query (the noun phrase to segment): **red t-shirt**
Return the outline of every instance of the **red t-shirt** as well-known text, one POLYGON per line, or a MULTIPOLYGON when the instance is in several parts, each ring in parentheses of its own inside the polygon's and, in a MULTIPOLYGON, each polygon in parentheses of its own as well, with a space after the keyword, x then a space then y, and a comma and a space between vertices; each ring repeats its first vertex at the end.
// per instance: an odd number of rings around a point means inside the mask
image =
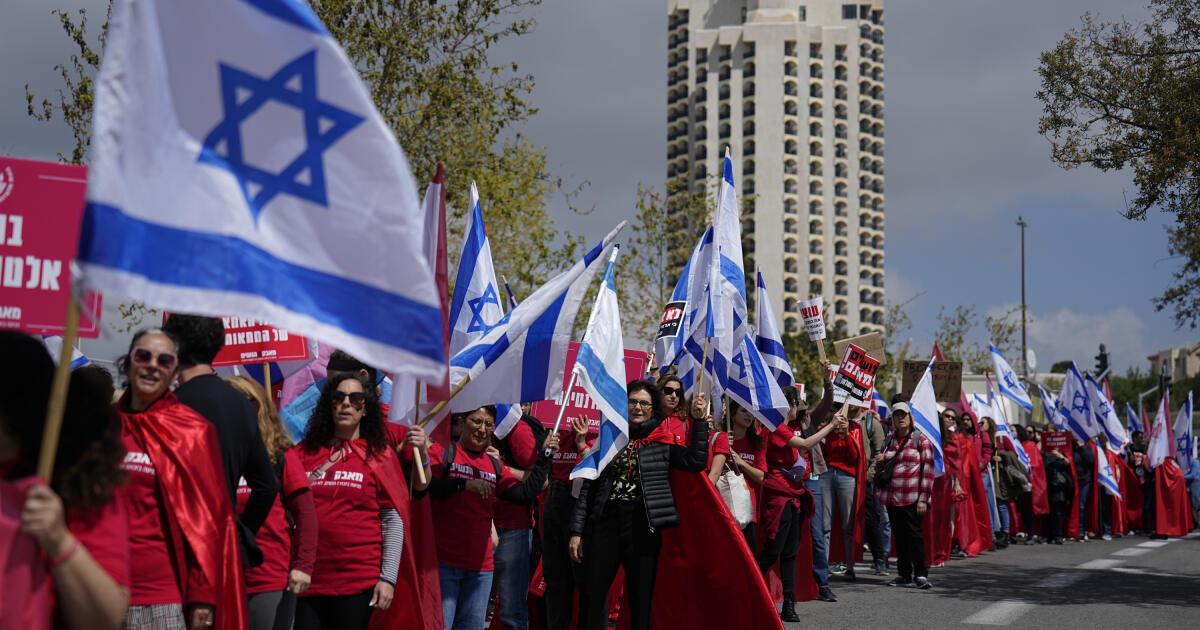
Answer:
POLYGON ((173 543, 161 490, 157 482, 156 470, 143 446, 137 443, 128 432, 122 436, 127 451, 121 467, 128 475, 128 484, 121 496, 125 500, 128 519, 131 580, 130 585, 131 592, 130 605, 138 606, 160 604, 183 603, 177 576, 179 572, 173 548, 173 543))
MULTIPOLYGON (((538 448, 532 428, 523 420, 519 420, 506 439, 515 461, 515 467, 524 470, 530 469, 537 460, 538 448)), ((528 529, 532 527, 530 516, 530 506, 520 505, 501 500, 495 504, 493 520, 497 529, 528 529)))
POLYGON ((857 474, 858 461, 861 448, 856 449, 854 443, 856 439, 861 446, 862 435, 860 431, 856 431, 857 427, 853 427, 845 436, 839 436, 833 432, 829 433, 823 440, 822 451, 827 465, 853 475, 857 474))
MULTIPOLYGON (((569 475, 578 463, 582 451, 577 451, 574 444, 575 434, 573 429, 559 429, 560 450, 553 454, 551 471, 548 479, 552 481, 570 482, 569 475)), ((589 422, 588 445, 592 443, 598 435, 599 423, 589 422)))
POLYGON ((440 444, 430 446, 431 468, 433 478, 480 480, 492 489, 489 498, 485 499, 476 492, 465 489, 446 498, 432 501, 438 561, 464 570, 493 571, 493 556, 490 538, 494 506, 498 499, 497 494, 514 486, 520 481, 501 463, 501 477, 497 480, 494 460, 486 452, 472 453, 460 444, 456 445, 455 459, 444 474, 443 450, 440 444))
MULTIPOLYGON (((345 595, 361 593, 374 587, 380 577, 382 542, 381 510, 394 508, 385 491, 366 462, 344 444, 335 451, 329 445, 310 453, 299 445, 292 449, 300 462, 300 469, 307 476, 332 459, 337 459, 318 480, 309 479, 317 515, 318 541, 316 561, 313 568, 311 586, 301 595, 345 595)), ((376 456, 392 456, 386 452, 376 456)))
POLYGON ((786 477, 783 473, 792 468, 800 457, 800 451, 787 445, 794 436, 802 436, 802 429, 784 423, 779 426, 777 430, 769 434, 765 451, 765 455, 767 475, 764 481, 764 486, 776 491, 792 494, 803 493, 804 485, 802 480, 794 481, 786 477))
POLYGON ((721 431, 717 431, 710 439, 710 447, 708 451, 707 468, 706 472, 711 470, 715 456, 722 453, 726 458, 726 463, 729 463, 730 458, 730 446, 727 432, 721 431))
MULTIPOLYGON (((757 449, 753 448, 748 435, 734 441, 732 445, 733 450, 748 464, 753 467, 766 472, 766 439, 762 441, 757 449)), ((746 477, 751 493, 753 512, 752 522, 757 522, 758 503, 760 499, 761 484, 756 483, 746 477)), ((758 427, 751 427, 750 431, 756 431, 758 427)))
MULTIPOLYGON (((289 573, 292 568, 311 574, 313 569, 313 559, 309 553, 307 558, 297 558, 293 567, 293 533, 287 522, 283 502, 286 497, 289 501, 301 492, 309 492, 310 488, 305 471, 294 449, 284 452, 283 477, 281 481, 282 491, 276 498, 267 519, 257 533, 256 541, 264 557, 263 563, 257 567, 247 568, 245 572, 247 591, 251 593, 274 592, 286 588, 289 573)), ((236 497, 238 514, 242 512, 250 495, 250 490, 244 477, 239 481, 236 497)))
POLYGON ((667 417, 662 423, 666 430, 674 436, 677 444, 685 446, 689 445, 691 433, 691 419, 672 414, 667 417))

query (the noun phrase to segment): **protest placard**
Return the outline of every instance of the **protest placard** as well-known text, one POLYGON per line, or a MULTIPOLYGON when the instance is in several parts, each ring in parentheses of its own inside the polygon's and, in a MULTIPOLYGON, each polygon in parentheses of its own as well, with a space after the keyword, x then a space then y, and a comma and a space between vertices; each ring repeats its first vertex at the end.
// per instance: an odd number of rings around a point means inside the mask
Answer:
POLYGON ((837 357, 844 357, 848 346, 852 344, 858 347, 864 351, 866 355, 874 359, 881 365, 886 363, 886 358, 881 335, 877 331, 863 335, 849 338, 834 342, 835 352, 837 357))
POLYGON ((308 358, 309 346, 307 339, 302 335, 291 334, 286 330, 271 326, 259 320, 249 319, 231 316, 221 317, 225 330, 225 345, 211 364, 215 366, 227 366, 269 362, 303 360, 308 358))
MULTIPOLYGON (((955 361, 934 361, 931 369, 932 381, 937 402, 959 402, 962 382, 962 363, 955 361)), ((910 396, 923 375, 925 370, 929 363, 925 361, 911 361, 905 360, 903 364, 902 379, 902 391, 906 396, 910 396)))
MULTIPOLYGON (((83 213, 87 176, 86 167, 0 157, 0 288, 0 329, 17 329, 34 335, 63 335, 71 282, 69 262, 76 257, 83 213)), ((90 315, 100 316, 101 295, 88 291, 83 297, 78 336, 91 339, 99 335, 98 321, 93 321, 90 315)))
POLYGON ((677 335, 685 312, 686 301, 674 301, 666 304, 656 339, 673 338, 677 335))
POLYGON ((844 354, 834 381, 835 386, 847 392, 850 397, 857 401, 866 401, 870 391, 874 386, 875 378, 880 362, 868 355, 864 349, 853 344, 848 344, 844 354))
POLYGON ((1056 450, 1066 455, 1070 456, 1073 443, 1073 435, 1068 431, 1047 430, 1041 433, 1042 443, 1042 451, 1047 453, 1056 450))
POLYGON ((826 335, 826 331, 822 308, 823 298, 817 297, 799 302, 798 307, 800 313, 804 320, 804 327, 809 336, 810 340, 817 341, 825 339, 826 335))
MULTIPOLYGON (((566 409, 563 415, 564 427, 569 427, 570 420, 581 417, 587 419, 592 426, 598 427, 602 414, 585 390, 581 382, 577 379, 573 388, 566 398, 566 409)), ((624 363, 626 374, 626 384, 642 377, 645 373, 648 357, 646 352, 626 349, 624 353, 624 363)), ((558 399, 532 402, 531 414, 542 422, 548 428, 552 428, 558 417, 562 399, 561 395, 558 399)), ((563 383, 564 390, 571 380, 569 376, 573 369, 579 346, 578 342, 571 342, 567 355, 563 383)))

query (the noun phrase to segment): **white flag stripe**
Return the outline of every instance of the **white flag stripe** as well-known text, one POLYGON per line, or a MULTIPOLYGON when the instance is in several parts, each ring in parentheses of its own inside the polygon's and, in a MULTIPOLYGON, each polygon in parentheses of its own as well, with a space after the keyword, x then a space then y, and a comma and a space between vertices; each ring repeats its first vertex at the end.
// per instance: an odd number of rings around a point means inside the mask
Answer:
POLYGON ((934 452, 935 474, 939 476, 944 473, 943 448, 941 437, 941 425, 935 393, 932 383, 932 369, 933 361, 931 360, 913 391, 909 404, 912 414, 914 425, 931 443, 934 452))
POLYGON ((1193 402, 1193 393, 1189 391, 1186 400, 1177 414, 1173 428, 1174 447, 1174 456, 1181 469, 1186 472, 1190 469, 1191 461, 1194 457, 1192 452, 1193 440, 1193 412, 1192 408, 1193 402))
POLYGON ((1156 468, 1169 458, 1173 457, 1175 450, 1175 445, 1173 437, 1173 428, 1169 416, 1169 405, 1168 394, 1164 392, 1151 428, 1151 434, 1147 450, 1147 458, 1151 469, 1156 468))
POLYGON ((1013 400, 1028 412, 1033 412, 1033 406, 1029 395, 1021 381, 1011 366, 994 344, 989 344, 989 349, 997 377, 997 386, 1002 394, 1013 400))

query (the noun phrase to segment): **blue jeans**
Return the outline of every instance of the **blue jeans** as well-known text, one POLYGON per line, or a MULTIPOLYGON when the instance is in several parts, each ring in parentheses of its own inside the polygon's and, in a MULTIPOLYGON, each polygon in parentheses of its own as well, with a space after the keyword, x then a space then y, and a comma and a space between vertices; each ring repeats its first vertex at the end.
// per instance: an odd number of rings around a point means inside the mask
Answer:
POLYGON ((500 544, 494 549, 495 579, 497 581, 500 601, 496 614, 504 630, 528 630, 527 594, 530 581, 530 553, 532 541, 532 529, 497 529, 500 544))
POLYGON ((825 548, 829 550, 832 527, 833 508, 836 501, 843 535, 844 558, 847 566, 853 566, 853 512, 855 500, 856 478, 851 474, 831 466, 819 479, 823 496, 822 523, 825 548))
POLYGON ((465 570, 439 562, 439 574, 442 597, 444 623, 447 630, 483 630, 487 611, 487 606, 493 575, 492 571, 465 570))
POLYGON ((999 531, 1000 527, 1000 523, 998 511, 998 504, 995 498, 994 488, 989 468, 980 474, 986 493, 988 506, 990 514, 992 531, 999 531))
POLYGON ((829 572, 827 550, 822 524, 815 516, 823 513, 823 506, 820 480, 805 479, 804 483, 813 496, 814 500, 814 518, 810 518, 810 531, 812 543, 813 567, 813 574, 818 587, 823 588, 828 587, 828 580, 829 572))
POLYGON ((1091 483, 1085 484, 1081 483, 1079 486, 1078 498, 1079 504, 1079 535, 1081 539, 1087 533, 1088 519, 1088 503, 1091 487, 1091 483))
POLYGON ((1008 505, 1006 501, 998 501, 997 505, 998 515, 1000 523, 1000 531, 1007 535, 1010 528, 1010 517, 1008 509, 1008 505))

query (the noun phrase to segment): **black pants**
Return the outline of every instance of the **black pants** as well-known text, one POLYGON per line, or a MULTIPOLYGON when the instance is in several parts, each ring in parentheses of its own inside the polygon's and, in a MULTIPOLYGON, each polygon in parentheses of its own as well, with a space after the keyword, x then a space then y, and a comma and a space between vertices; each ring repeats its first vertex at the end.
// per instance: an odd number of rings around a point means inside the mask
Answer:
POLYGON ((765 581, 772 566, 778 561, 782 588, 785 598, 793 599, 795 590, 795 559, 798 552, 805 522, 801 514, 797 513, 790 502, 784 509, 776 536, 767 540, 757 558, 757 563, 765 581))
POLYGON ((250 594, 248 598, 248 604, 249 626, 250 630, 292 630, 297 597, 292 593, 285 590, 250 594))
POLYGON ((903 506, 886 506, 891 524, 897 550, 897 569, 900 577, 904 578, 927 577, 927 570, 922 533, 922 517, 917 515, 916 503, 903 506))
POLYGON ((757 523, 751 522, 746 527, 741 530, 748 547, 753 555, 756 548, 756 527, 757 523))
POLYGON ((1156 495, 1155 476, 1152 471, 1148 471, 1145 476, 1145 480, 1142 485, 1143 497, 1142 522, 1144 532, 1149 533, 1156 533, 1156 495))
POLYGON ((373 608, 369 606, 375 588, 371 588, 361 594, 334 596, 303 596, 297 598, 294 630, 366 630, 373 608))
POLYGON ((1033 499, 1033 492, 1026 492, 1017 499, 1017 504, 1021 519, 1022 530, 1030 537, 1034 537, 1035 525, 1033 507, 1032 503, 1033 499))
POLYGON ((580 571, 580 610, 578 628, 582 630, 604 630, 607 626, 607 593, 620 566, 624 568, 631 623, 631 630, 649 630, 658 559, 662 543, 660 531, 651 532, 643 503, 610 500, 598 522, 591 525, 583 541, 583 561, 580 571))
POLYGON ((1065 535, 1065 523, 1069 515, 1069 504, 1065 501, 1058 501, 1050 500, 1049 505, 1050 512, 1047 516, 1047 536, 1053 540, 1062 539, 1065 535))
POLYGON ((885 548, 881 530, 883 525, 881 515, 877 510, 886 509, 875 498, 873 483, 866 485, 864 506, 865 510, 865 536, 872 559, 876 563, 884 563, 887 559, 891 550, 885 548))
POLYGON ((544 599, 547 629, 552 630, 566 630, 571 626, 575 585, 574 569, 568 553, 569 532, 568 525, 575 498, 571 496, 571 486, 568 482, 551 481, 544 505, 542 519, 542 561, 543 575, 546 585, 544 599))

